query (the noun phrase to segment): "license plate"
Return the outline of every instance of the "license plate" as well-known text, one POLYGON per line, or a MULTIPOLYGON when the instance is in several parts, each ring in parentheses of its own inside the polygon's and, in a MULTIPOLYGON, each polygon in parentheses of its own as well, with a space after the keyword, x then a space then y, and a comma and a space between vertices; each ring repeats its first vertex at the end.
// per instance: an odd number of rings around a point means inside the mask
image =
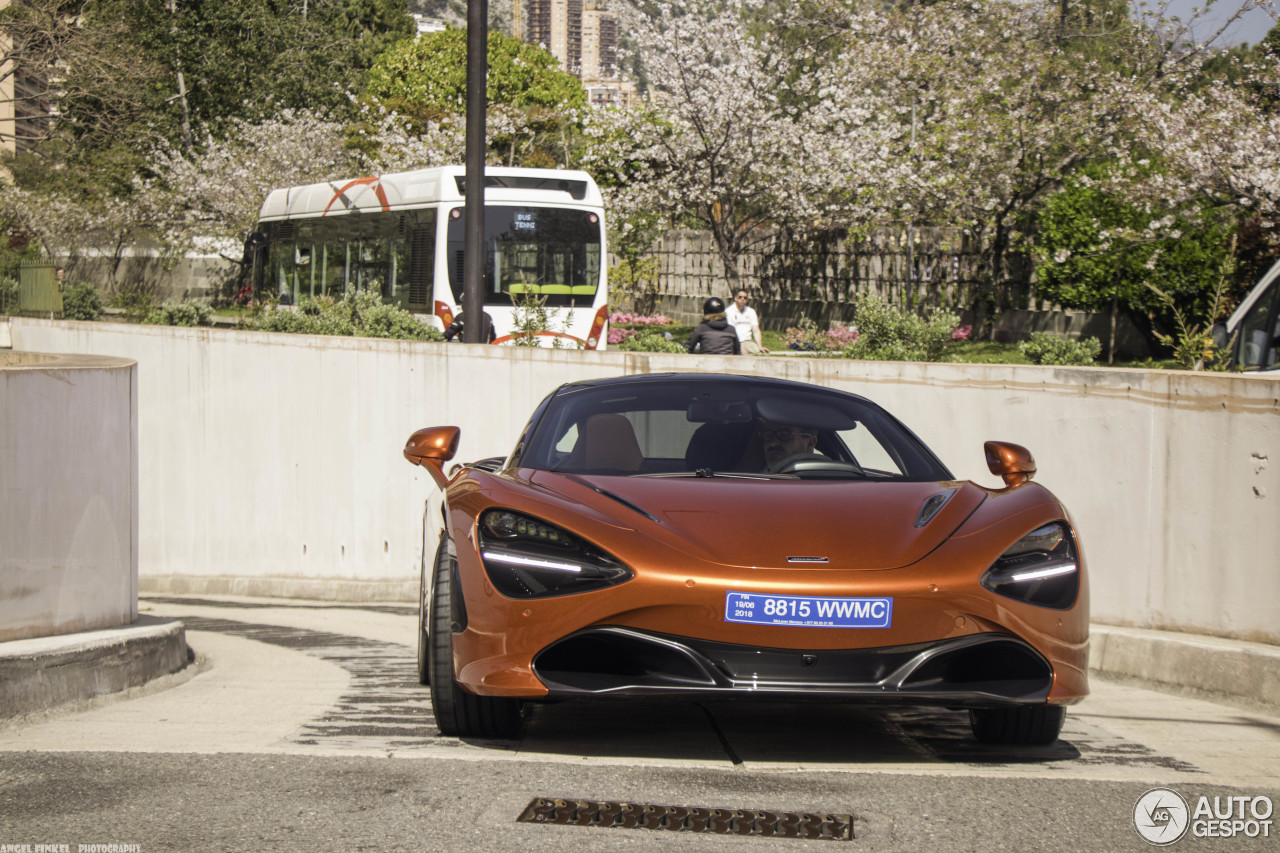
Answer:
POLYGON ((728 591, 726 597, 725 621, 765 625, 836 628, 889 628, 891 623, 893 602, 892 597, 855 598, 776 595, 728 591))

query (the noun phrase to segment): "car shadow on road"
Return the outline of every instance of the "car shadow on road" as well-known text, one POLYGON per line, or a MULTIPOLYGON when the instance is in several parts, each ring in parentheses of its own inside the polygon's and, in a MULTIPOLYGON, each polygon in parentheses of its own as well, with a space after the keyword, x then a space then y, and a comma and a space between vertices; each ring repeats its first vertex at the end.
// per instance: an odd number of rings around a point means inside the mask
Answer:
POLYGON ((936 708, 831 704, 640 701, 580 702, 529 706, 519 753, 719 762, 735 764, 917 764, 921 763, 1010 764, 1071 762, 1083 755, 1070 738, 1036 748, 981 745, 971 736, 967 712, 936 708))

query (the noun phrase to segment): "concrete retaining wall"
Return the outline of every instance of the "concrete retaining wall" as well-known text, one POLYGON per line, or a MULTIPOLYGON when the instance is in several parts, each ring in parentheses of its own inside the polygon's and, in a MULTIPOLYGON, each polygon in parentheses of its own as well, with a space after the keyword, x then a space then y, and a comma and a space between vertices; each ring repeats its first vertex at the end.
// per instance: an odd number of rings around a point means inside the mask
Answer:
POLYGON ((0 350, 0 641, 39 637, 129 624, 136 617, 138 487, 136 364, 127 358, 75 355, 40 355, 0 350))
POLYGON ((559 383, 575 379, 664 371, 728 371, 786 377, 864 394, 896 413, 939 453, 957 476, 998 487, 983 462, 982 441, 999 438, 1027 445, 1038 457, 1039 479, 1071 507, 1091 569, 1095 621, 1280 643, 1280 504, 1280 377, 1050 367, 883 363, 780 357, 735 357, 573 352, 14 319, 11 330, 15 347, 30 351, 94 352, 134 358, 139 364, 140 523, 139 568, 143 588, 413 600, 423 546, 422 519, 437 517, 439 496, 425 472, 404 462, 400 450, 411 431, 424 425, 453 424, 462 427, 462 460, 507 453, 536 403, 559 383))

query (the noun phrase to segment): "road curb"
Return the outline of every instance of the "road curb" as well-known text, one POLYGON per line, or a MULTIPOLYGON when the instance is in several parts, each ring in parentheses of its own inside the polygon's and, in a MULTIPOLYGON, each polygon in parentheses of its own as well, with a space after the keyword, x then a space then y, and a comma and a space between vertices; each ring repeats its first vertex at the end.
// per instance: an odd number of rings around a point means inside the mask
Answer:
POLYGON ((178 671, 187 665, 189 658, 183 622, 143 615, 129 626, 64 635, 0 642, 0 719, 17 717, 141 685, 152 679, 178 671))
POLYGON ((1264 644, 1185 633, 1094 624, 1091 628, 1089 671, 1100 676, 1136 680, 1160 689, 1182 690, 1274 708, 1280 707, 1280 647, 1264 644))

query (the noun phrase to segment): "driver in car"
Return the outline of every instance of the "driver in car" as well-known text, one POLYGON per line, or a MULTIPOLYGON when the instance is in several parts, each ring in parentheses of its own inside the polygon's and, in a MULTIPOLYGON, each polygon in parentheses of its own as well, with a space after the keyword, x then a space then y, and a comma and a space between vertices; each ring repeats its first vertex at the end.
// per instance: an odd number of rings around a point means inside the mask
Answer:
POLYGON ((761 446, 767 471, 777 471, 787 459, 799 455, 814 455, 817 439, 816 432, 807 427, 783 425, 768 421, 761 421, 757 427, 756 434, 761 446))

